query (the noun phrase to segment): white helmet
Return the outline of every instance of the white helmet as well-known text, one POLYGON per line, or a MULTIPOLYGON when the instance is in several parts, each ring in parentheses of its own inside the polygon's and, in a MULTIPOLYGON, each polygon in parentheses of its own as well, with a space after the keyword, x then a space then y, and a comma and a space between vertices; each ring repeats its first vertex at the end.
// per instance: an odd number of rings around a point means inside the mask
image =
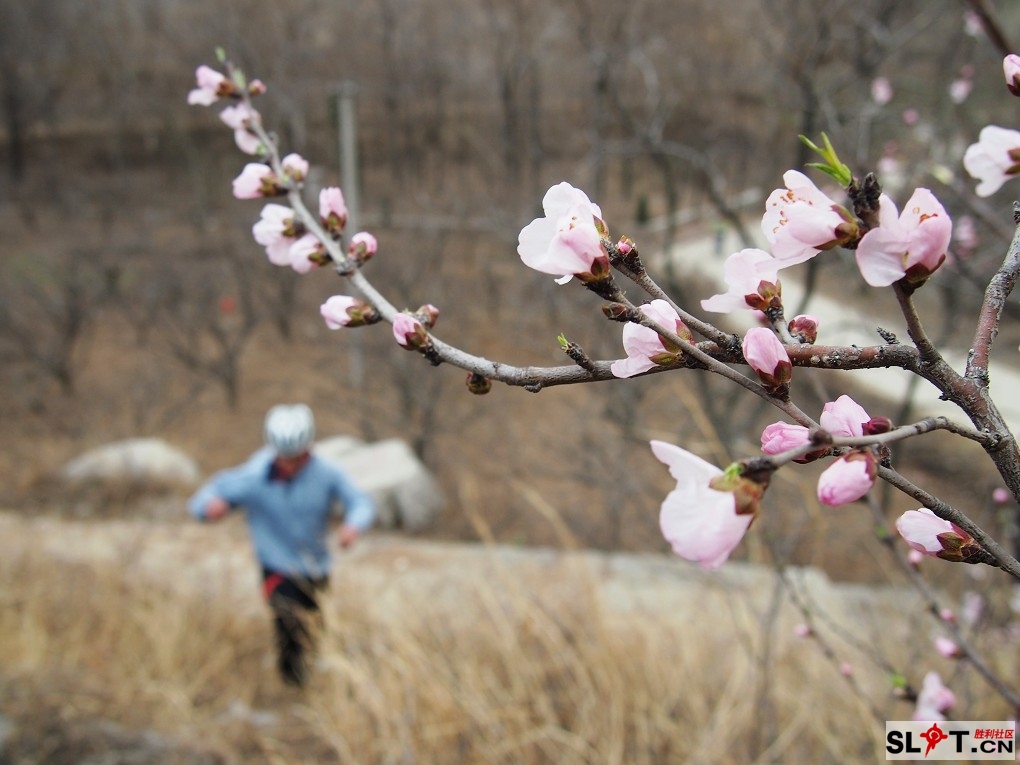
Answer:
POLYGON ((295 404, 291 405, 278 405, 271 408, 266 417, 264 430, 266 443, 274 449, 279 456, 286 457, 296 456, 308 450, 313 442, 315 434, 314 418, 311 409, 306 404, 295 404))

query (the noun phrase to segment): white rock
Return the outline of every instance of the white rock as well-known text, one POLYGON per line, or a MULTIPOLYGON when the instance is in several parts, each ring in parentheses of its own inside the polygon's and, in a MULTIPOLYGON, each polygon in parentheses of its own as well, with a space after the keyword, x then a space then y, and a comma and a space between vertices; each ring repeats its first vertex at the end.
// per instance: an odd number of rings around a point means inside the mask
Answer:
POLYGON ((194 486, 198 484, 201 474, 198 464, 194 459, 182 451, 157 438, 139 438, 111 443, 86 452, 65 465, 60 472, 60 478, 73 484, 92 481, 162 486, 171 485, 194 486))
POLYGON ((366 445, 356 439, 341 436, 324 440, 316 445, 315 452, 324 458, 333 461, 346 471, 359 487, 372 495, 377 504, 378 514, 377 525, 382 528, 399 528, 409 531, 419 531, 429 527, 445 503, 442 492, 433 475, 418 458, 407 443, 399 439, 389 439, 366 445))

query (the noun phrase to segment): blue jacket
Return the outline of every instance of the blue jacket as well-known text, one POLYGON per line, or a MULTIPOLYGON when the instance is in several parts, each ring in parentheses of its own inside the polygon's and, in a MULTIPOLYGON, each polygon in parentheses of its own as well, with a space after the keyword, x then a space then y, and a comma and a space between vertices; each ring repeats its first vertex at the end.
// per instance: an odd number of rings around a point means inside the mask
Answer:
POLYGON ((341 469, 313 454, 307 464, 289 481, 271 480, 270 473, 275 453, 267 446, 254 454, 244 464, 217 473, 191 497, 188 504, 190 513, 200 520, 205 520, 205 506, 211 498, 219 497, 230 503, 231 507, 244 509, 255 554, 263 567, 287 575, 297 575, 314 578, 328 575, 331 559, 328 544, 329 520, 336 502, 343 504, 345 523, 364 532, 375 519, 375 506, 370 496, 356 486, 341 469))

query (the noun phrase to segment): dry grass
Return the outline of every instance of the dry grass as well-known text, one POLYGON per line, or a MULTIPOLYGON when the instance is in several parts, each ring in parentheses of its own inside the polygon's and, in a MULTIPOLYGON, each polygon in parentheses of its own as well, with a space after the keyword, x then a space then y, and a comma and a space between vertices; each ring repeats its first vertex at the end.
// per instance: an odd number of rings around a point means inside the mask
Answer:
MULTIPOLYGON (((141 731, 194 757, 249 763, 623 763, 872 762, 882 719, 909 717, 910 705, 895 699, 865 653, 876 651, 915 680, 934 663, 918 604, 901 593, 837 588, 816 572, 798 573, 799 590, 827 615, 825 636, 857 670, 850 682, 812 644, 789 637, 799 616, 786 598, 775 599, 775 582, 767 570, 736 564, 712 576, 659 556, 546 551, 373 538, 338 563, 315 677, 304 693, 286 690, 274 676, 268 619, 257 597, 257 582, 240 522, 213 527, 121 521, 80 523, 1 516, 0 710, 15 721, 17 762, 63 762, 42 751, 60 740, 65 753, 102 746, 83 738, 82 730, 141 731), (863 652, 837 638, 851 632, 868 648, 863 652)), ((1006 713, 968 673, 957 669, 953 681, 966 719, 1000 719, 1006 713)), ((1015 644, 990 656, 1007 678, 1017 676, 1015 644)), ((954 667, 943 661, 943 677, 954 677, 954 667)))

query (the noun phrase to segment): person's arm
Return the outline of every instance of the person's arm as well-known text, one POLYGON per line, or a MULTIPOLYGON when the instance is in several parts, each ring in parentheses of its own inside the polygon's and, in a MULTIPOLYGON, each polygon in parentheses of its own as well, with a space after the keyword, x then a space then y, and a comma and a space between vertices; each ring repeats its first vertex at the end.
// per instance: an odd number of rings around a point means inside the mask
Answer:
POLYGON ((247 477, 252 473, 255 456, 249 462, 237 467, 222 471, 216 474, 189 499, 188 508, 191 515, 199 520, 213 522, 221 519, 243 502, 245 487, 249 482, 247 477))
POLYGON ((375 520, 376 512, 375 504, 371 496, 358 487, 342 470, 336 468, 335 487, 337 497, 343 505, 345 510, 344 520, 337 533, 338 544, 343 548, 347 548, 354 544, 363 532, 367 530, 375 520))

